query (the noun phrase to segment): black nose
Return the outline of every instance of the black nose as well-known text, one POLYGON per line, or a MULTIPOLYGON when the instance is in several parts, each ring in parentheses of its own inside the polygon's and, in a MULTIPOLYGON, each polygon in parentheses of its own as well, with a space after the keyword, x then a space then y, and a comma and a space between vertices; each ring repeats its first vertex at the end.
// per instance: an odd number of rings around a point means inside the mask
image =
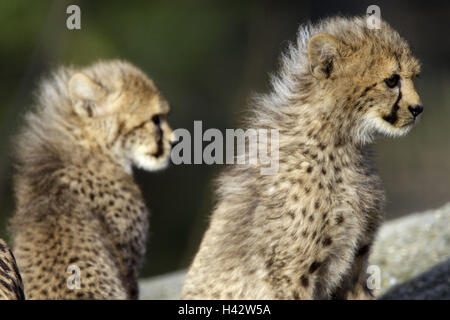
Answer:
POLYGON ((421 105, 416 105, 414 106, 409 106, 408 108, 411 113, 414 117, 414 118, 418 116, 419 114, 423 112, 424 107, 421 105))

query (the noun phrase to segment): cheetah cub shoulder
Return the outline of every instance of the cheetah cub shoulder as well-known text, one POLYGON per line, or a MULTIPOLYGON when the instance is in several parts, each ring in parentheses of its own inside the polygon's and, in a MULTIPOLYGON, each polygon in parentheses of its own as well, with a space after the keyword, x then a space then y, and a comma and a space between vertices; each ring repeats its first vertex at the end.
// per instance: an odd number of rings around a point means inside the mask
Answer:
POLYGON ((173 133, 166 120, 169 106, 152 81, 140 69, 127 62, 114 60, 99 62, 83 69, 62 68, 41 84, 35 109, 26 114, 24 127, 16 141, 16 154, 17 168, 14 182, 17 207, 11 222, 14 250, 22 277, 27 299, 113 299, 138 298, 137 278, 138 268, 144 256, 148 223, 148 214, 142 195, 132 176, 132 166, 151 171, 161 169, 168 164, 173 133))
POLYGON ((373 297, 366 283, 366 263, 375 234, 380 223, 384 196, 379 179, 372 165, 368 147, 377 135, 397 137, 404 135, 414 126, 423 108, 412 81, 419 71, 419 63, 412 55, 407 43, 386 22, 382 22, 380 31, 367 29, 365 17, 346 18, 338 17, 324 20, 318 24, 300 28, 297 41, 282 58, 282 70, 273 81, 273 92, 259 97, 253 105, 255 116, 247 121, 252 128, 279 129, 279 171, 272 175, 260 175, 259 165, 235 165, 221 175, 219 180, 218 201, 209 226, 187 276, 182 295, 185 299, 364 299, 373 297))

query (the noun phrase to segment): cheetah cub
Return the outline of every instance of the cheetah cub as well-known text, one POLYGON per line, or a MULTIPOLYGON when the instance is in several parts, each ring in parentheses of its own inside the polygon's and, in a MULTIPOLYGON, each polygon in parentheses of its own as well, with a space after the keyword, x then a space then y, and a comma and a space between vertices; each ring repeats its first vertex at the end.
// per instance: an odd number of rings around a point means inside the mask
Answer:
POLYGON ((0 238, 0 300, 23 300, 24 298, 23 285, 20 273, 19 273, 15 258, 11 251, 4 240, 0 238))
POLYGON ((273 93, 258 97, 254 104, 254 117, 248 120, 248 127, 279 130, 279 171, 273 175, 261 175, 258 166, 234 166, 222 174, 219 180, 218 202, 203 240, 185 281, 182 297, 186 299, 371 299, 373 294, 366 284, 366 266, 370 248, 381 220, 384 196, 379 179, 373 167, 368 146, 377 135, 396 137, 404 135, 412 128, 423 108, 412 81, 419 71, 419 63, 412 55, 407 43, 387 23, 382 22, 381 30, 369 30, 363 17, 348 18, 338 17, 324 20, 318 24, 300 28, 297 41, 282 58, 280 75, 272 81, 273 93))
POLYGON ((62 68, 41 84, 35 110, 26 114, 26 125, 17 139, 15 189, 17 208, 11 221, 14 249, 19 269, 22 274, 26 297, 32 299, 134 299, 138 297, 137 275, 139 266, 144 256, 148 223, 148 214, 142 195, 132 176, 132 166, 151 171, 163 168, 168 164, 173 133, 166 120, 169 106, 152 81, 139 69, 125 61, 103 61, 83 69, 62 68))

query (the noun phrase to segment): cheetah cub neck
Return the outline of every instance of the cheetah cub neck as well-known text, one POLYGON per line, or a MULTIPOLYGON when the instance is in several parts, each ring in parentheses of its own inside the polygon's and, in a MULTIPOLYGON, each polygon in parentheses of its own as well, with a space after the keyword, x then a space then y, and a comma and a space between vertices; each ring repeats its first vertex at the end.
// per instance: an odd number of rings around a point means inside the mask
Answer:
POLYGON ((11 228, 18 265, 22 275, 27 298, 36 299, 136 298, 138 294, 137 288, 137 272, 144 256, 148 224, 147 217, 148 213, 142 196, 132 177, 132 166, 151 171, 164 168, 168 164, 173 133, 167 122, 168 104, 151 80, 139 69, 127 62, 114 60, 99 62, 83 69, 62 68, 41 84, 36 109, 27 113, 25 126, 17 139, 15 187, 17 209, 11 221, 11 228), (68 278, 75 271, 80 280, 69 285, 68 278))
POLYGON ((413 85, 413 79, 419 71, 419 63, 412 55, 406 42, 387 23, 382 22, 380 31, 367 29, 365 18, 339 18, 324 19, 320 24, 300 27, 297 40, 282 58, 280 74, 272 80, 273 90, 271 94, 258 96, 252 106, 254 117, 247 119, 249 128, 279 129, 279 170, 276 174, 261 176, 258 165, 233 165, 220 176, 218 186, 218 202, 209 226, 186 278, 182 296, 187 299, 366 299, 372 298, 367 282, 366 266, 368 254, 381 218, 384 194, 372 164, 367 146, 377 135, 398 136, 406 134, 417 121, 423 109, 413 85))

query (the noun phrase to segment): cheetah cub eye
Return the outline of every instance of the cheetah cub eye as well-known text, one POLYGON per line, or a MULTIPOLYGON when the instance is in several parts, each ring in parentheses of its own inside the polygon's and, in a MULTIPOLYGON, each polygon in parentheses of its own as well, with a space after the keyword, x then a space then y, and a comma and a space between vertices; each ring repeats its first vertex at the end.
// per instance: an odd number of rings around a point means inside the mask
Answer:
POLYGON ((384 81, 389 88, 393 88, 397 86, 399 82, 400 76, 397 74, 393 74, 390 78, 384 79, 384 81))

